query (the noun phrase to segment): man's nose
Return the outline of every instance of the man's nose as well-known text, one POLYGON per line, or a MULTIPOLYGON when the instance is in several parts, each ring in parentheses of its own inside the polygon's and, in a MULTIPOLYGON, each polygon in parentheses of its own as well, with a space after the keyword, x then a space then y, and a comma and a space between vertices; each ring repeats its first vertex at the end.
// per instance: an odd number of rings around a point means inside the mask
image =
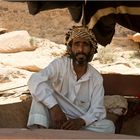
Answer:
POLYGON ((82 44, 80 44, 77 49, 78 49, 79 52, 83 52, 83 48, 84 48, 82 44))

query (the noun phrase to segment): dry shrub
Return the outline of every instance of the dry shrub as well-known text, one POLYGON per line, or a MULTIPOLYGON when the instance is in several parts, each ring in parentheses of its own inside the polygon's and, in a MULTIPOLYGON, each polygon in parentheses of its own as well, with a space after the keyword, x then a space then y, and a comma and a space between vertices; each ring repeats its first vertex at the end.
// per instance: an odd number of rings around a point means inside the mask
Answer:
POLYGON ((130 60, 134 62, 132 63, 138 68, 140 68, 140 51, 138 50, 139 51, 134 51, 130 56, 130 60))
POLYGON ((134 51, 134 53, 129 57, 132 58, 136 58, 140 59, 140 51, 138 50, 139 51, 134 51))
POLYGON ((113 63, 115 61, 116 57, 116 56, 111 47, 107 46, 105 47, 99 47, 98 51, 97 58, 100 62, 100 63, 104 64, 113 63))

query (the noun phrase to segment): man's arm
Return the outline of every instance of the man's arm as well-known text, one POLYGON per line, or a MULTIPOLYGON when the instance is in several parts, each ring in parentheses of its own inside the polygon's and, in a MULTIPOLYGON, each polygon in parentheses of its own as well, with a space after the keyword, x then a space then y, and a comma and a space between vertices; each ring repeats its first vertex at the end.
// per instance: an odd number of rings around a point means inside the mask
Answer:
POLYGON ((59 62, 55 60, 56 61, 51 62, 46 68, 37 73, 34 73, 30 78, 28 82, 28 86, 31 94, 33 98, 37 101, 41 102, 42 103, 48 108, 52 108, 53 106, 57 104, 57 101, 53 95, 54 91, 55 92, 52 86, 53 82, 58 80, 59 74, 59 62))
POLYGON ((52 123, 52 127, 55 129, 60 129, 67 120, 66 116, 57 103, 56 105, 49 109, 51 117, 52 123))
POLYGON ((62 125, 62 122, 66 121, 66 117, 65 115, 59 106, 57 101, 53 95, 55 91, 54 90, 52 85, 55 80, 55 82, 57 81, 59 77, 59 73, 60 67, 59 61, 54 61, 48 65, 46 68, 41 71, 37 73, 33 74, 28 82, 28 86, 32 96, 35 100, 40 102, 49 109, 53 125, 54 128, 60 128, 60 125, 62 125))

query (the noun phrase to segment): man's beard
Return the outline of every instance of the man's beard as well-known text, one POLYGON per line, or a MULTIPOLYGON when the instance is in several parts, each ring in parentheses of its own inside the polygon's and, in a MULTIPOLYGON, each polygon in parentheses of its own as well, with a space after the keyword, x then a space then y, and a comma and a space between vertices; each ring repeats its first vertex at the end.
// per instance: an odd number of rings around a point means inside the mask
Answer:
POLYGON ((90 54, 80 53, 75 53, 71 52, 71 57, 76 64, 80 65, 84 65, 88 63, 89 55, 90 54))

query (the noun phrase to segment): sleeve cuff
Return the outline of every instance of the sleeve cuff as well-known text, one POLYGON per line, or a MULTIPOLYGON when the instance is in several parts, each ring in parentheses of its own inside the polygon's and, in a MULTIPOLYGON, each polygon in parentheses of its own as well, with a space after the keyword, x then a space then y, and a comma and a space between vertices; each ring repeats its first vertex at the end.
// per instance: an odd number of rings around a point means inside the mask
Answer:
POLYGON ((87 126, 96 121, 97 119, 95 116, 93 119, 93 115, 91 119, 91 117, 87 115, 84 115, 79 118, 82 118, 85 122, 86 123, 85 126, 87 126))
POLYGON ((50 96, 44 100, 43 103, 45 105, 50 109, 51 108, 57 104, 58 104, 56 100, 53 96, 50 96))

